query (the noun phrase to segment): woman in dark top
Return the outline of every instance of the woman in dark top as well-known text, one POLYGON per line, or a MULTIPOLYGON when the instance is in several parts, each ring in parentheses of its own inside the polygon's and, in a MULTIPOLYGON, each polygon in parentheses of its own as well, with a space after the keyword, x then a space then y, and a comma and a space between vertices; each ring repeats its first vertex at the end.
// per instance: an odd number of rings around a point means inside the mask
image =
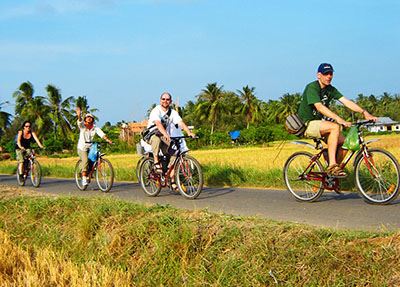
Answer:
POLYGON ((36 134, 36 133, 31 130, 31 122, 29 121, 25 121, 22 126, 22 130, 18 131, 16 146, 16 158, 17 156, 19 174, 21 175, 22 173, 22 166, 24 159, 25 156, 30 154, 31 152, 31 143, 36 142, 40 148, 43 148, 43 146, 39 140, 36 134))

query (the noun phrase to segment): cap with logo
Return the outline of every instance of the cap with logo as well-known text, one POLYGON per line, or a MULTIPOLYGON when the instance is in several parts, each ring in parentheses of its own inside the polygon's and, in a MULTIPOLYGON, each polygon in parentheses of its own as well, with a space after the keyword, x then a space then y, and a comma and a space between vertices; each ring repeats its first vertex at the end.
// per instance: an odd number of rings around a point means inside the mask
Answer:
POLYGON ((327 73, 332 72, 333 74, 334 70, 331 64, 325 63, 323 63, 319 65, 318 69, 318 73, 326 74, 327 73))

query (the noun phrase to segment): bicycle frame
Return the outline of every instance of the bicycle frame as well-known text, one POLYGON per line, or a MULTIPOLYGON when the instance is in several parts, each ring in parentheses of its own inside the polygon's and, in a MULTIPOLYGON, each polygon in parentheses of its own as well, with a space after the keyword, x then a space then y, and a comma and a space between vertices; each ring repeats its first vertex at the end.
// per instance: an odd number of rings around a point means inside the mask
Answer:
POLYGON ((32 149, 30 154, 24 157, 24 163, 23 161, 22 167, 23 175, 27 177, 31 169, 33 162, 35 158, 35 153, 33 149, 32 149))
MULTIPOLYGON (((89 171, 87 176, 90 178, 91 178, 93 174, 96 170, 101 162, 101 160, 106 153, 101 153, 100 150, 101 150, 99 146, 99 149, 97 153, 97 158, 95 162, 92 162, 91 167, 90 165, 89 171)), ((89 159, 89 166, 91 162, 89 159)))
MULTIPOLYGON (((317 181, 322 182, 324 189, 329 190, 333 190, 338 192, 340 188, 340 179, 328 175, 327 172, 311 172, 311 171, 316 163, 321 157, 325 157, 323 153, 327 152, 327 148, 323 148, 321 141, 321 139, 314 139, 315 143, 315 146, 305 142, 297 141, 293 143, 305 145, 314 149, 320 150, 320 152, 312 156, 311 160, 309 164, 305 169, 303 173, 299 177, 300 179, 304 179, 312 181, 317 181)), ((356 153, 356 159, 361 156, 363 157, 370 173, 375 177, 373 169, 373 159, 368 160, 370 157, 368 151, 368 144, 379 140, 376 139, 365 141, 362 134, 360 127, 370 121, 364 121, 359 123, 355 123, 358 129, 358 137, 360 145, 360 150, 356 151, 348 151, 344 158, 340 164, 341 169, 345 168, 356 153)))
POLYGON ((171 140, 174 140, 178 147, 178 152, 172 164, 170 164, 166 172, 162 174, 157 173, 153 172, 150 175, 151 179, 155 180, 159 183, 161 187, 166 187, 171 180, 170 176, 173 171, 177 165, 179 159, 181 159, 187 152, 188 151, 182 152, 180 151, 179 140, 182 138, 186 138, 184 137, 174 137, 176 138, 171 138, 171 140))

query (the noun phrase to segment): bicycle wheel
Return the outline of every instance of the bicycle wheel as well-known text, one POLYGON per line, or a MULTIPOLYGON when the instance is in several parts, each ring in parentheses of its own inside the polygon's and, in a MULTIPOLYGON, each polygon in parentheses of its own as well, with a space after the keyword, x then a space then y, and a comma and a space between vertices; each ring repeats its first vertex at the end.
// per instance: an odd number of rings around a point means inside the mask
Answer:
POLYGON ((381 149, 368 149, 368 157, 360 156, 355 163, 355 183, 364 200, 369 203, 376 204, 387 204, 394 200, 398 196, 400 179, 399 172, 399 165, 395 157, 390 153, 381 149))
POLYGON ((96 172, 96 178, 97 184, 100 190, 104 192, 108 192, 112 187, 114 180, 114 172, 113 167, 111 163, 108 159, 102 158, 101 158, 97 161, 96 172))
POLYGON ((146 194, 146 195, 154 197, 158 195, 160 193, 161 189, 161 185, 158 179, 160 175, 156 174, 153 171, 154 160, 151 158, 146 158, 143 162, 140 169, 140 183, 143 190, 146 194))
POLYGON ((185 198, 190 199, 194 199, 198 197, 202 190, 203 186, 203 174, 201 166, 197 160, 191 156, 187 155, 183 155, 185 156, 180 157, 177 162, 175 168, 175 180, 180 192, 185 198))
POLYGON ((316 162, 311 163, 312 154, 307 152, 296 152, 289 157, 284 166, 283 174, 285 183, 288 189, 295 198, 300 201, 311 202, 317 200, 322 194, 324 190, 322 181, 307 178, 310 174, 315 173, 323 173, 323 167, 319 160, 314 161, 316 162))
POLYGON ((82 175, 81 160, 79 159, 76 164, 75 169, 75 182, 78 188, 78 189, 82 190, 86 190, 86 189, 88 185, 83 185, 82 182, 82 175))
POLYGON ((16 174, 17 182, 19 186, 23 186, 25 185, 26 177, 24 175, 20 175, 19 172, 19 164, 17 164, 16 174))
POLYGON ((41 182, 41 177, 42 173, 40 164, 39 163, 35 158, 31 163, 30 174, 30 179, 33 186, 37 188, 38 187, 40 186, 41 182))
POLYGON ((139 184, 140 182, 140 170, 141 166, 146 158, 147 157, 143 156, 138 160, 136 167, 136 175, 138 182, 139 184))

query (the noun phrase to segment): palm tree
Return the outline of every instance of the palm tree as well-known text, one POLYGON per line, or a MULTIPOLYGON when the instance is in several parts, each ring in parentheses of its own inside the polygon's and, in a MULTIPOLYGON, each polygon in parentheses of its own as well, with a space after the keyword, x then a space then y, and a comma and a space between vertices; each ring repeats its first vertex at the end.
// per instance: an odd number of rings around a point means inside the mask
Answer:
POLYGON ((45 105, 45 98, 38 96, 30 100, 29 104, 26 105, 23 110, 21 116, 22 119, 30 121, 35 124, 37 133, 40 135, 50 132, 51 123, 49 119, 49 115, 50 111, 48 106, 45 105))
POLYGON ((52 85, 47 85, 46 89, 47 93, 46 103, 49 108, 50 112, 50 118, 53 124, 54 130, 54 135, 56 138, 59 130, 64 138, 68 136, 71 133, 72 129, 71 125, 68 119, 72 117, 69 110, 72 100, 73 102, 73 97, 68 97, 67 99, 63 100, 59 89, 52 85))
POLYGON ((238 93, 243 105, 240 107, 240 111, 245 117, 247 125, 247 130, 249 127, 250 123, 254 123, 255 121, 259 120, 261 113, 261 101, 256 98, 254 94, 255 87, 249 88, 248 84, 247 86, 243 87, 242 90, 237 90, 238 93))
POLYGON ((89 103, 88 105, 88 101, 86 97, 87 96, 80 96, 76 98, 75 103, 75 107, 79 107, 81 110, 83 114, 88 113, 94 113, 98 111, 98 109, 94 108, 90 108, 89 103))
POLYGON ((269 121, 277 123, 283 123, 288 115, 296 113, 298 109, 299 105, 301 101, 301 94, 299 93, 292 94, 286 93, 277 101, 269 101, 268 106, 267 113, 267 117, 269 121))
POLYGON ((3 134, 10 125, 11 123, 11 114, 7 113, 8 112, 1 111, 1 107, 5 104, 9 103, 7 102, 2 102, 4 103, 0 103, 0 135, 3 134))
POLYGON ((23 83, 19 86, 18 90, 13 93, 13 97, 14 97, 16 102, 15 107, 15 113, 17 116, 22 114, 23 110, 29 103, 33 98, 34 90, 33 85, 28 81, 23 83))
POLYGON ((206 88, 202 90, 198 97, 198 102, 197 106, 195 110, 196 114, 199 116, 200 120, 206 119, 211 125, 211 134, 213 134, 218 118, 224 108, 223 98, 224 94, 222 90, 223 86, 219 87, 218 88, 217 83, 210 83, 212 84, 207 84, 206 88))

